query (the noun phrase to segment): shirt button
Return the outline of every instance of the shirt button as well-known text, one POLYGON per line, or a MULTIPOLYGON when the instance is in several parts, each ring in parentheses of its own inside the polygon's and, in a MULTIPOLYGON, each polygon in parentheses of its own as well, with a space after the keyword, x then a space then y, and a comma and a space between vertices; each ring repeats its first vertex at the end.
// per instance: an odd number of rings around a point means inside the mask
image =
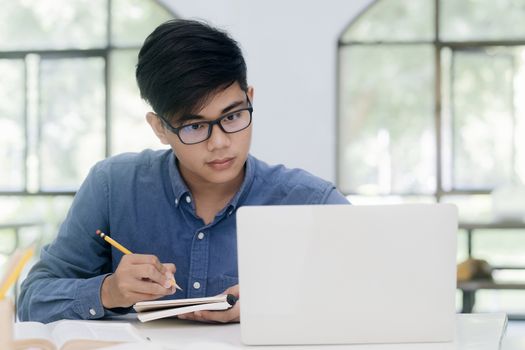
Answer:
POLYGON ((200 289, 200 285, 201 286, 199 282, 194 282, 193 284, 193 288, 196 289, 200 289))
POLYGON ((186 196, 186 201, 187 203, 191 203, 191 197, 190 196, 186 196))
POLYGON ((175 201, 175 205, 178 205, 178 198, 176 198, 175 201))
POLYGON ((198 237, 199 240, 202 240, 204 238, 205 234, 202 232, 200 232, 197 237, 198 237))
POLYGON ((92 316, 95 316, 96 315, 96 311, 92 308, 91 309, 90 307, 89 312, 92 316))

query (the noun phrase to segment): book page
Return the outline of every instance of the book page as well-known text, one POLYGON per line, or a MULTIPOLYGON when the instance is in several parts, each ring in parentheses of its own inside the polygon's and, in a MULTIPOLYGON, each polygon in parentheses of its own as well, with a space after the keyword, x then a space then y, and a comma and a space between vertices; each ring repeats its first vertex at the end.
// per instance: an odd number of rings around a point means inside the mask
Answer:
POLYGON ((153 320, 167 317, 171 317, 186 313, 204 310, 217 311, 224 310, 228 309, 232 307, 227 301, 218 303, 200 304, 159 310, 138 313, 137 317, 141 322, 145 322, 153 320))
POLYGON ((170 300, 160 300, 140 302, 137 303, 132 307, 138 312, 171 308, 182 306, 194 305, 199 304, 218 303, 223 302, 227 300, 227 295, 221 295, 217 296, 200 298, 176 299, 170 300))
POLYGON ((18 322, 14 324, 14 332, 15 348, 23 348, 34 347, 38 349, 42 349, 46 350, 55 348, 53 339, 49 329, 45 324, 38 322, 18 322))
POLYGON ((101 321, 87 321, 66 320, 55 322, 52 326, 52 336, 58 348, 62 348, 68 341, 77 340, 83 340, 97 342, 119 343, 124 342, 135 342, 144 340, 132 325, 127 323, 113 323, 101 321))

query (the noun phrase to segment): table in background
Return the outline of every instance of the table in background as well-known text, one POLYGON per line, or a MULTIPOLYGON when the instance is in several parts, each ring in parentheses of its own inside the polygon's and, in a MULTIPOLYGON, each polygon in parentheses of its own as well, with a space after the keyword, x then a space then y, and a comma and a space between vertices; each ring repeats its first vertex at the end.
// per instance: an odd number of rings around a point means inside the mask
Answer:
MULTIPOLYGON (((479 289, 502 290, 525 290, 525 283, 515 282, 500 282, 488 280, 481 280, 479 281, 468 281, 458 283, 458 287, 462 292, 462 312, 467 313, 472 312, 475 302, 475 294, 479 289)), ((502 222, 480 223, 472 223, 464 222, 459 224, 459 229, 465 230, 467 234, 467 243, 468 257, 472 258, 473 235, 476 230, 508 230, 512 229, 525 231, 525 222, 502 222)), ((495 270, 525 270, 525 266, 491 266, 495 270)), ((525 315, 511 315, 510 319, 525 319, 525 315)))

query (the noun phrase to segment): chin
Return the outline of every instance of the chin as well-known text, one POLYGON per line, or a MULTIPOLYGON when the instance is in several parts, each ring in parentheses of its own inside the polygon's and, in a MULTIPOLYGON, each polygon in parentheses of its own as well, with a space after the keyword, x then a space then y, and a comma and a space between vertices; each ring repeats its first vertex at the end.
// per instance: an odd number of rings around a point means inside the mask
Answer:
POLYGON ((235 180, 243 170, 244 166, 244 162, 241 167, 238 164, 237 160, 231 167, 227 169, 219 170, 211 168, 208 168, 206 173, 204 177, 211 183, 220 184, 224 184, 235 180))
POLYGON ((222 172, 212 172, 207 174, 206 178, 209 182, 217 184, 224 184, 232 181, 236 179, 242 169, 239 169, 241 170, 222 172))

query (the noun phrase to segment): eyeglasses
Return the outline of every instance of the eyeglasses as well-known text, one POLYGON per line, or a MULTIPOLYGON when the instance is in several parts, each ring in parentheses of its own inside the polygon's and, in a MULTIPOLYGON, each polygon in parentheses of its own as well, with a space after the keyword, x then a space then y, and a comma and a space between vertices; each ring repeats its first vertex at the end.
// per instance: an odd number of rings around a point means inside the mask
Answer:
POLYGON ((249 107, 236 110, 228 113, 212 121, 206 121, 187 124, 180 127, 174 127, 163 117, 159 115, 159 117, 170 131, 177 135, 183 144, 190 145, 200 143, 205 141, 211 137, 213 126, 218 125, 223 132, 229 134, 239 132, 249 127, 252 119, 253 108, 249 99, 247 98, 249 107))

